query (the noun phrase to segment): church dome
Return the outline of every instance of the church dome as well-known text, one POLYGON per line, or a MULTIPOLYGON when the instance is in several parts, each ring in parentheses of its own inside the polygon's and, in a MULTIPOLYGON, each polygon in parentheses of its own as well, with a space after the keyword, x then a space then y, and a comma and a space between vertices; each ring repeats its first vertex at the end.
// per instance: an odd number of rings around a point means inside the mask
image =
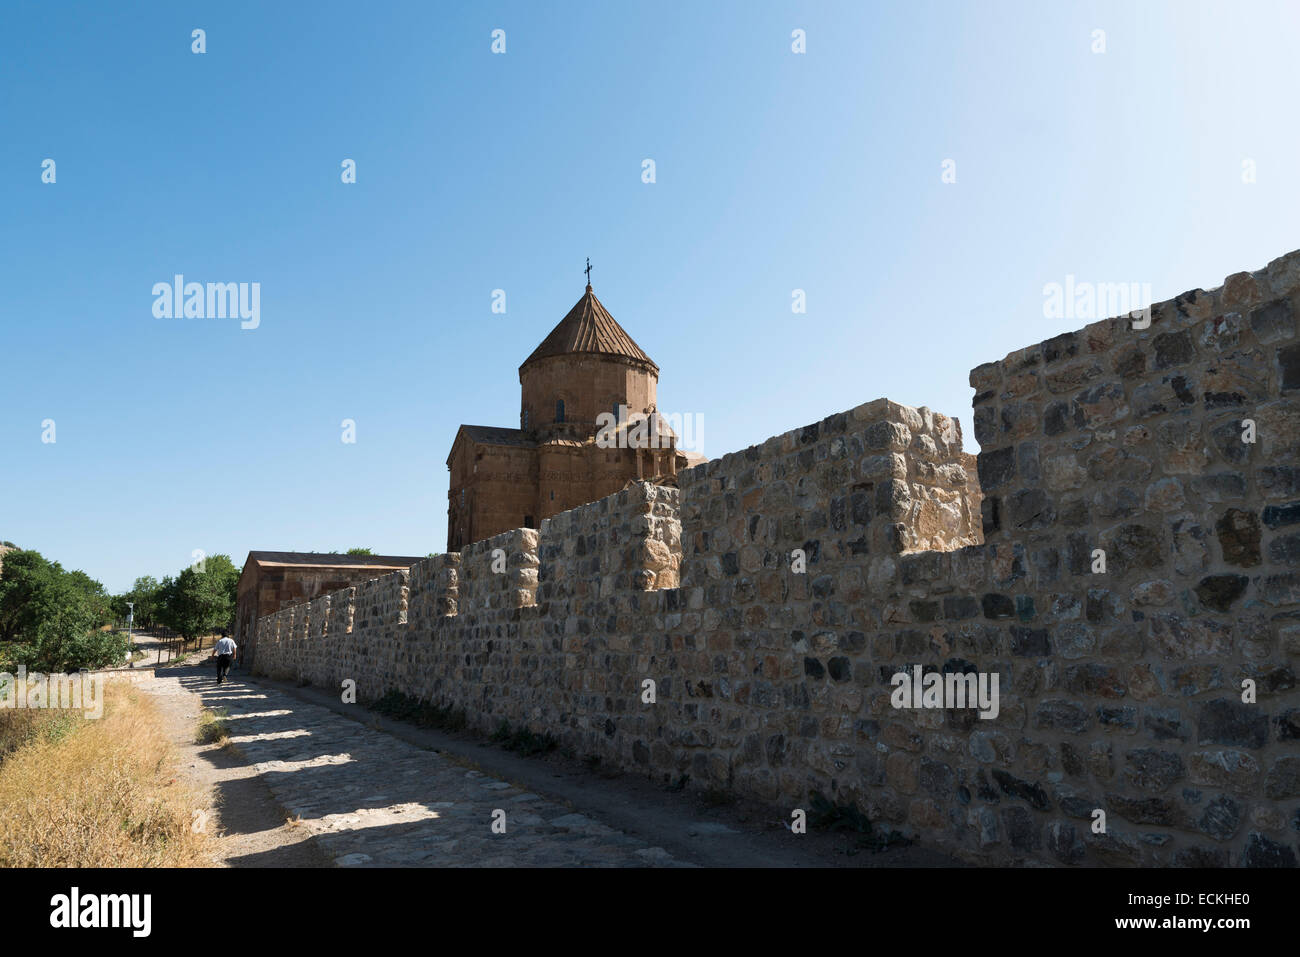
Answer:
POLYGON ((521 369, 539 360, 562 355, 594 354, 621 358, 639 364, 645 364, 657 377, 658 367, 619 324, 597 298, 589 283, 583 296, 523 363, 521 369))

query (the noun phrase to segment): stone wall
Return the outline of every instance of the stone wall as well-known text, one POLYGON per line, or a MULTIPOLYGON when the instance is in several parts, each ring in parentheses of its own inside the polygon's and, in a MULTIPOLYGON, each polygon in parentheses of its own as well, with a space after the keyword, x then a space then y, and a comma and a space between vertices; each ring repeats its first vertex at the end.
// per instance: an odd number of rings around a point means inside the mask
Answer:
POLYGON ((254 666, 257 651, 255 627, 258 619, 287 606, 308 602, 332 592, 408 567, 418 559, 414 557, 392 556, 355 556, 336 554, 299 553, 251 551, 245 561, 239 581, 233 634, 243 665, 254 666))
POLYGON ((395 574, 259 620, 259 669, 329 687, 354 678, 363 700, 392 689, 465 710, 471 726, 490 731, 503 720, 552 734, 581 755, 695 788, 728 788, 785 809, 807 808, 811 791, 861 806, 875 820, 976 863, 1295 865, 1300 818, 1300 710, 1294 673, 1300 638, 1300 380, 1300 253, 1154 307, 1148 330, 1110 319, 974 369, 978 485, 955 420, 881 399, 680 474, 680 491, 640 483, 615 495, 395 574), (997 716, 966 708, 894 707, 896 673, 998 678, 997 716), (1243 681, 1253 682, 1256 698, 1243 702, 1243 681))

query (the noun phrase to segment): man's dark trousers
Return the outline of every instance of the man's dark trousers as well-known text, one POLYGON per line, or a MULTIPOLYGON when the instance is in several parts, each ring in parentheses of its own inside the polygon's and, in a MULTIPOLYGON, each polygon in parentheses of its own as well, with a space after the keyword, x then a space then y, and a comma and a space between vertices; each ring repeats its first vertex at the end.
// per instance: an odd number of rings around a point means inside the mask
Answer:
POLYGON ((233 656, 229 654, 223 654, 216 657, 217 667, 217 678, 218 682, 222 681, 227 675, 232 663, 233 656))

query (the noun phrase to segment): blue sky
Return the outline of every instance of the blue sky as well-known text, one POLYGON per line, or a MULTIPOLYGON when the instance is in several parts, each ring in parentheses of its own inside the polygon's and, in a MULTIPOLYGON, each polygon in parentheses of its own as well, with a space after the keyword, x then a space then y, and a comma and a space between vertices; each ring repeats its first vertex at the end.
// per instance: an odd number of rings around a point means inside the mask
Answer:
POLYGON ((1044 318, 1043 285, 1066 280, 1148 283, 1156 301, 1252 269, 1300 245, 1300 127, 1295 122, 1300 5, 1283 3, 555 3, 6 3, 0 13, 0 281, 0 535, 123 589, 138 575, 175 573, 196 549, 243 558, 249 549, 332 550, 364 545, 382 553, 423 555, 445 546, 447 455, 457 424, 518 425, 518 365, 582 294, 584 258, 591 256, 596 294, 661 368, 659 409, 702 416, 705 454, 717 456, 881 396, 959 416, 971 451, 969 368, 1084 322, 1044 318), (193 281, 261 283, 260 327, 244 330, 235 319, 156 319, 151 288, 178 273, 193 281), (792 289, 806 290, 807 313, 791 313, 792 289), (357 183, 340 182, 342 160, 356 160, 357 183), (191 53, 193 29, 206 30, 206 54, 191 53), (806 30, 806 54, 791 52, 792 30, 806 30), (342 419, 356 421, 356 444, 342 443, 342 419), (496 28, 506 30, 506 54, 490 52, 496 28), (44 159, 56 160, 56 183, 40 181, 44 159), (505 315, 490 311, 496 288, 507 294, 505 315), (641 182, 645 158, 656 161, 656 183, 641 182), (944 160, 955 161, 956 183, 941 182, 944 160), (1244 159, 1255 162, 1257 182, 1242 183, 1244 159), (55 420, 55 443, 41 442, 45 419, 55 420), (1095 29, 1105 30, 1105 53, 1092 53, 1095 29))

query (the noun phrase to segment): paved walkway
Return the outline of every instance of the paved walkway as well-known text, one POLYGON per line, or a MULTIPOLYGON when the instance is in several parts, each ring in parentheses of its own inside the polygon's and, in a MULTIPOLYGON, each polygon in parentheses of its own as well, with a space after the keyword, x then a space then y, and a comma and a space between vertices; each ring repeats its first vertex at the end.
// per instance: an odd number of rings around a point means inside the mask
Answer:
POLYGON ((159 671, 139 687, 159 697, 185 696, 201 706, 227 709, 232 744, 252 763, 274 797, 336 864, 349 867, 438 866, 510 867, 515 866, 688 866, 663 850, 538 795, 276 689, 232 679, 218 687, 211 668, 181 666, 159 671), (493 822, 504 821, 504 833, 494 833, 493 822))

